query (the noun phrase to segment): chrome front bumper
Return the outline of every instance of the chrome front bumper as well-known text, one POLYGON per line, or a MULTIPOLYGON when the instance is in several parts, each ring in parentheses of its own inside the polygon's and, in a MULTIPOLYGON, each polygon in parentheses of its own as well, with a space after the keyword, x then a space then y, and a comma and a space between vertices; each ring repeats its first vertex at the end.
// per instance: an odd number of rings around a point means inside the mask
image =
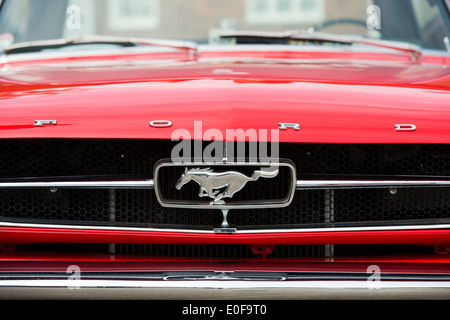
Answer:
POLYGON ((85 279, 83 275, 79 278, 66 275, 64 280, 61 274, 44 274, 34 273, 2 275, 0 282, 0 299, 174 299, 189 300, 198 299, 221 300, 225 299, 242 300, 269 299, 275 300, 310 299, 450 299, 450 274, 399 274, 381 275, 377 280, 366 274, 307 274, 285 277, 283 273, 256 272, 235 274, 231 272, 187 272, 183 274, 179 272, 165 272, 164 274, 144 273, 140 275, 123 273, 116 277, 101 275, 91 275, 85 279))

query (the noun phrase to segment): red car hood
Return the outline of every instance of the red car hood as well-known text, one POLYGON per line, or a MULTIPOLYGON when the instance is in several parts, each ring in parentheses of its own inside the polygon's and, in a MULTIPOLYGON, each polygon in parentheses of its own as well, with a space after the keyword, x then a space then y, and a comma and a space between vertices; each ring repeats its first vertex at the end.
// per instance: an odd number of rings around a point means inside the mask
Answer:
POLYGON ((280 142, 379 143, 450 143, 450 70, 445 64, 425 63, 416 64, 400 59, 348 59, 344 56, 327 59, 263 58, 248 53, 232 58, 221 53, 200 56, 196 60, 170 59, 151 59, 140 57, 79 58, 0 64, 0 138, 161 138, 170 139, 175 129, 187 129, 194 138, 201 138, 207 129, 219 129, 225 138, 227 129, 253 129, 259 134, 258 139, 265 139, 261 130, 278 130, 279 122, 300 124, 300 130, 279 130, 280 142), (394 129, 394 124, 415 124, 416 131, 397 133, 394 129), (168 120, 174 125, 166 128, 155 128, 148 125, 152 120, 168 120), (34 121, 43 120, 57 120, 57 125, 34 127, 34 121), (201 121, 201 126, 194 126, 194 121, 201 121))

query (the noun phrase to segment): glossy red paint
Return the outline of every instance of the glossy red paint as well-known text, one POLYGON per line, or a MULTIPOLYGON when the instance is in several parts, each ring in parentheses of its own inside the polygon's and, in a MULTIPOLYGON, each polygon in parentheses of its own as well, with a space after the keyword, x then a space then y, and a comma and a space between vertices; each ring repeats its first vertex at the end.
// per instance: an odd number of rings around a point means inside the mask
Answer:
MULTIPOLYGON (((420 63, 413 63, 408 55, 352 52, 244 51, 226 51, 200 51, 199 56, 189 57, 182 53, 98 56, 28 60, 0 63, 0 138, 118 138, 171 139, 175 129, 185 129, 195 138, 194 121, 202 121, 201 138, 206 130, 212 128, 220 130, 225 138, 227 129, 278 129, 278 122, 300 123, 301 131, 288 130, 279 132, 279 142, 368 143, 450 143, 450 95, 450 60, 446 57, 424 56, 420 63), (416 124, 416 132, 394 132, 394 124, 416 124), (148 125, 151 120, 171 120, 173 126, 169 128, 153 128, 148 125), (34 121, 39 119, 56 119, 57 126, 34 127, 34 121)), ((326 244, 399 243, 429 245, 450 245, 450 230, 438 230, 322 232, 267 234, 240 234, 234 235, 48 228, 0 227, 0 243, 65 242, 113 243, 182 243, 205 244, 215 243, 274 244, 326 244)))
POLYGON ((164 231, 158 232, 141 230, 102 230, 35 227, 5 227, 0 227, 0 242, 10 244, 47 243, 138 243, 169 244, 237 244, 260 245, 309 244, 408 244, 431 246, 437 246, 450 245, 450 230, 404 230, 382 231, 345 231, 323 232, 298 232, 276 233, 234 234, 206 234, 186 232, 174 232, 164 231))
POLYGON ((298 122, 302 128, 298 133, 290 130, 279 133, 280 142, 375 143, 450 143, 450 122, 449 105, 450 71, 448 58, 425 56, 421 63, 412 63, 406 54, 382 54, 331 52, 304 53, 300 52, 206 51, 194 58, 187 58, 185 54, 174 59, 173 52, 166 56, 133 55, 114 57, 84 57, 12 62, 0 65, 0 138, 133 138, 170 139, 175 129, 187 129, 194 137, 194 121, 202 120, 202 133, 211 128, 220 130, 225 138, 227 129, 278 129, 278 122, 298 122), (413 123, 418 127, 416 132, 394 132, 394 124, 413 123), (57 126, 35 128, 33 124, 36 119, 57 119, 57 126), (150 128, 149 121, 162 119, 169 120, 174 124, 169 128, 150 128))

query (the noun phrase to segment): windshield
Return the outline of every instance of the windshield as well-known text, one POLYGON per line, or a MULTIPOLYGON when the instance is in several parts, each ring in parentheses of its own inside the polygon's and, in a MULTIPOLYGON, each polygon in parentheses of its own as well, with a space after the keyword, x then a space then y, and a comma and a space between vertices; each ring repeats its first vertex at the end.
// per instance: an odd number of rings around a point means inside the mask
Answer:
POLYGON ((3 0, 0 15, 0 41, 6 39, 11 43, 67 38, 80 35, 92 35, 187 40, 199 43, 221 43, 220 33, 241 31, 264 32, 277 32, 289 30, 306 30, 310 32, 321 32, 333 34, 358 36, 367 38, 408 42, 425 48, 449 51, 450 26, 447 0, 3 0))

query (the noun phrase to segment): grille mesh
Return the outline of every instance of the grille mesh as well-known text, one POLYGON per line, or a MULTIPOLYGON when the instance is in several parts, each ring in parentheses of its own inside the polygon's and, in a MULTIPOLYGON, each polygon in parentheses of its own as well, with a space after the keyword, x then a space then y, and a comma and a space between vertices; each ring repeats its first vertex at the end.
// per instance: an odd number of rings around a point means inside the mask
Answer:
MULTIPOLYGON (((121 244, 117 244, 115 250, 120 253, 124 254, 159 257, 170 257, 202 259, 231 259, 235 260, 244 259, 260 259, 261 255, 254 254, 250 247, 246 245, 159 245, 121 244)), ((275 246, 272 252, 266 258, 271 259, 296 258, 300 257, 304 258, 313 257, 321 257, 325 255, 325 247, 316 245, 284 245, 282 246, 275 246)))
MULTIPOLYGON (((177 142, 159 140, 83 139, 0 139, 0 178, 37 177, 85 175, 123 175, 152 177, 154 165, 158 160, 171 157, 171 151, 177 142)), ((406 175, 448 176, 450 172, 450 145, 398 144, 307 144, 281 143, 279 147, 280 158, 290 159, 295 163, 298 177, 305 177, 319 175, 344 175, 367 176, 406 175)), ((237 145, 232 148, 237 151, 237 145)))

